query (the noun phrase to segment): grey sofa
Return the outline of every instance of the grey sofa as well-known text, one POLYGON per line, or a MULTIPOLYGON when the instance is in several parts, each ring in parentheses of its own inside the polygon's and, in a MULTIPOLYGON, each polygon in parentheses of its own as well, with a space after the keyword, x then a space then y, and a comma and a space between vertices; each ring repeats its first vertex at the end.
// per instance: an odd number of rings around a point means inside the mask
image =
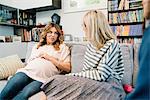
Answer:
MULTIPOLYGON (((137 59, 134 59, 133 54, 136 55, 137 55, 137 51, 138 51, 139 44, 132 46, 134 45, 126 44, 121 44, 121 50, 123 54, 124 63, 125 69, 125 71, 122 83, 123 85, 125 84, 129 84, 135 86, 135 83, 132 82, 135 82, 136 78, 137 71, 138 67, 137 63, 137 59), (136 54, 133 53, 133 51, 136 51, 136 54), (136 50, 133 49, 136 48, 136 50), (135 65, 136 67, 136 68, 134 67, 135 65)), ((82 70, 82 66, 83 62, 84 54, 86 46, 86 43, 67 43, 67 44, 69 47, 71 51, 71 62, 72 68, 71 72, 77 72, 82 70)), ((26 58, 27 60, 29 56, 31 52, 31 50, 32 48, 35 43, 28 43, 27 46, 26 54, 26 58)), ((0 92, 6 84, 7 82, 7 80, 0 80, 0 92)), ((35 95, 30 98, 30 100, 36 100, 40 98, 41 93, 39 93, 35 95)))

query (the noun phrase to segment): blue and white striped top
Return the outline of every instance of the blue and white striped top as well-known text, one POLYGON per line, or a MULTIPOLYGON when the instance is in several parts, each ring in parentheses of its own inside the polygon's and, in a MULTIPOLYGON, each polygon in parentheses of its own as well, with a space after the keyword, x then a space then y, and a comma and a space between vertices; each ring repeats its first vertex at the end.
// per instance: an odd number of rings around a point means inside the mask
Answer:
POLYGON ((88 44, 86 50, 84 59, 83 70, 81 72, 77 73, 72 73, 68 74, 71 75, 83 77, 99 81, 106 81, 110 78, 114 78, 120 81, 120 83, 123 77, 124 72, 124 68, 123 59, 119 44, 116 40, 110 39, 112 40, 107 41, 103 47, 98 50, 92 44, 88 44))

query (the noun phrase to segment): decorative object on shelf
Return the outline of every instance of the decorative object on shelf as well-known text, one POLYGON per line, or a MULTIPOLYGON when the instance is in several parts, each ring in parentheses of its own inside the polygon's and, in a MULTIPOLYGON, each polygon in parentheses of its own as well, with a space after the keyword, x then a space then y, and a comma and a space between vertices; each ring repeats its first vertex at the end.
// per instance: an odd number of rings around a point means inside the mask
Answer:
POLYGON ((21 37, 22 36, 13 36, 12 38, 12 42, 22 42, 21 37))
POLYGON ((60 22, 61 18, 58 14, 54 13, 51 17, 52 22, 59 25, 62 30, 62 25, 61 27, 60 22))
POLYGON ((45 27, 41 28, 33 28, 32 31, 32 40, 37 42, 38 40, 39 42, 39 37, 42 32, 44 28, 45 27))
POLYGON ((0 36, 0 42, 5 42, 5 36, 0 36))
POLYGON ((60 23, 61 18, 58 14, 54 13, 51 17, 53 23, 54 23, 59 25, 60 23))
POLYGON ((5 42, 12 42, 12 37, 10 36, 5 36, 5 42))

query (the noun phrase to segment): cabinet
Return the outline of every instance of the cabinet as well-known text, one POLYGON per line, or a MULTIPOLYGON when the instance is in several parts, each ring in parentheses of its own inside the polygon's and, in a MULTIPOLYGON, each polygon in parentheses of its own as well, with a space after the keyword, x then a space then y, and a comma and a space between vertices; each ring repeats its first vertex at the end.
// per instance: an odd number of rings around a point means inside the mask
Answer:
POLYGON ((108 0, 108 20, 111 27, 113 31, 117 36, 118 41, 121 43, 136 43, 141 41, 142 33, 143 35, 144 22, 143 13, 142 0, 108 0))
POLYGON ((30 12, 27 10, 19 10, 18 15, 19 13, 19 25, 32 26, 34 25, 35 27, 36 23, 36 12, 30 12))
POLYGON ((0 25, 8 25, 12 26, 13 25, 18 24, 17 17, 17 9, 11 7, 5 6, 0 4, 0 25))

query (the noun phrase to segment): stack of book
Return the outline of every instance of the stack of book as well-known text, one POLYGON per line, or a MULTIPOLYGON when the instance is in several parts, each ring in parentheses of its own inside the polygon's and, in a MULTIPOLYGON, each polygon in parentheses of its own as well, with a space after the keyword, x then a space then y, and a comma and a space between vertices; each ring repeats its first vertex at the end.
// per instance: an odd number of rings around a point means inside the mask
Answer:
POLYGON ((142 24, 139 24, 135 25, 128 25, 122 26, 124 25, 118 26, 111 26, 113 32, 118 36, 141 36, 143 33, 143 27, 142 29, 143 25, 142 24))
POLYGON ((129 0, 129 8, 132 9, 142 8, 142 0, 129 0))
POLYGON ((112 1, 107 1, 109 2, 108 5, 109 3, 108 7, 109 12, 110 11, 114 11, 118 10, 118 0, 114 0, 112 1))
POLYGON ((139 22, 143 22, 144 20, 143 14, 143 10, 137 10, 133 11, 124 12, 114 13, 110 13, 109 16, 109 22, 110 24, 121 23, 126 23, 139 22))

